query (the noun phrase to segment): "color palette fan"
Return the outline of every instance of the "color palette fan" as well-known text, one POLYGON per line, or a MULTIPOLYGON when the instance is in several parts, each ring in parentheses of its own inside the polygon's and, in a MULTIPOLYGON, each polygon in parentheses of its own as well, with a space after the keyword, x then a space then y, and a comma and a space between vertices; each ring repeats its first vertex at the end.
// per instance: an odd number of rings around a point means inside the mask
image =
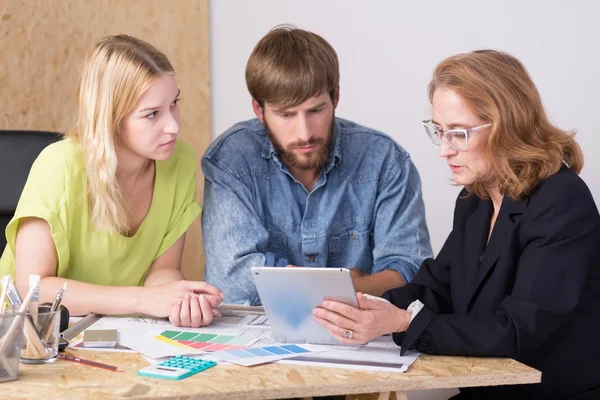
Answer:
POLYGON ((201 333, 185 331, 166 330, 154 337, 165 343, 175 346, 183 346, 202 351, 213 352, 223 350, 233 350, 246 348, 257 340, 252 337, 236 336, 230 335, 216 334, 207 332, 201 333))
POLYGON ((242 349, 228 349, 211 353, 209 357, 216 360, 225 361, 245 366, 250 366, 279 360, 304 355, 311 353, 308 345, 304 347, 292 344, 275 346, 254 347, 242 349))

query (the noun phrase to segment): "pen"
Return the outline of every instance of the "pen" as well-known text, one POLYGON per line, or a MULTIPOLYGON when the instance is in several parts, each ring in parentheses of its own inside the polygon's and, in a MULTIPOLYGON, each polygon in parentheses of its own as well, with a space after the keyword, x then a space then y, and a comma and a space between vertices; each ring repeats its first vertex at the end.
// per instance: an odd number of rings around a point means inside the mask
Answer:
POLYGON ((62 288, 63 289, 60 289, 56 296, 52 305, 51 308, 50 312, 53 312, 57 310, 60 306, 65 289, 66 290, 68 282, 65 282, 62 288))
POLYGON ((115 372, 120 372, 116 366, 105 364, 98 362, 85 359, 70 354, 64 353, 59 353, 57 357, 64 360, 69 361, 76 362, 85 365, 99 368, 104 369, 115 372))
POLYGON ((58 292, 51 306, 50 307, 50 314, 48 315, 44 324, 40 329, 40 333, 44 336, 45 343, 49 341, 51 337, 52 329, 51 329, 54 318, 58 318, 51 313, 55 312, 59 309, 62 299, 64 292, 67 287, 67 282, 65 282, 62 288, 58 292))

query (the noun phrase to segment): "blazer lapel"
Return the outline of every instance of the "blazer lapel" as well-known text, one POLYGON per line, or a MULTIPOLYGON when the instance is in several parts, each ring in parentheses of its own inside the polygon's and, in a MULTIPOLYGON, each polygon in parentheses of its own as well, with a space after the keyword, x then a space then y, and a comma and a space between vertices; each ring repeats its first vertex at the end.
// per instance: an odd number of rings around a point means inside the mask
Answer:
MULTIPOLYGON (((505 197, 502 203, 501 208, 488 243, 475 276, 474 284, 467 302, 468 306, 487 275, 495 264, 502 252, 509 244, 508 238, 511 238, 511 233, 514 228, 515 215, 522 214, 528 203, 528 198, 519 201, 515 201, 505 197)), ((485 240, 489 231, 490 214, 488 217, 488 228, 484 232, 480 231, 480 234, 485 240)))
MULTIPOLYGON (((466 218, 464 228, 465 232, 462 252, 465 271, 464 272, 464 282, 467 293, 472 293, 474 284, 480 267, 481 262, 480 257, 486 246, 487 235, 483 232, 488 232, 493 209, 491 201, 487 200, 478 200, 478 203, 472 214, 466 218)), ((470 295, 467 300, 463 305, 466 309, 470 295)))

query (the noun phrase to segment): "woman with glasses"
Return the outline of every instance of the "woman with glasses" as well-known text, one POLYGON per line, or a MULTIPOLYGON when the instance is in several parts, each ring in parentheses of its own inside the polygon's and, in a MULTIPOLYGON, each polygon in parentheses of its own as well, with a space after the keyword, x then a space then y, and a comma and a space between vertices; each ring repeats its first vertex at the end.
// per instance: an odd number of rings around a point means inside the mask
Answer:
POLYGON ((327 328, 333 337, 346 344, 362 344, 384 334, 391 334, 403 353, 409 349, 442 355, 511 357, 542 371, 542 384, 463 389, 456 399, 600 399, 600 342, 594 338, 600 329, 600 216, 590 192, 578 175, 583 166, 583 155, 571 132, 566 132, 552 125, 544 111, 539 93, 523 65, 509 54, 486 49, 451 57, 438 64, 429 87, 429 98, 432 104, 433 118, 423 122, 427 135, 440 149, 440 155, 447 161, 454 183, 465 186, 456 201, 453 229, 438 256, 424 261, 415 279, 406 286, 388 291, 384 296, 389 302, 366 298, 357 293, 359 309, 331 300, 314 309, 315 319, 327 328))

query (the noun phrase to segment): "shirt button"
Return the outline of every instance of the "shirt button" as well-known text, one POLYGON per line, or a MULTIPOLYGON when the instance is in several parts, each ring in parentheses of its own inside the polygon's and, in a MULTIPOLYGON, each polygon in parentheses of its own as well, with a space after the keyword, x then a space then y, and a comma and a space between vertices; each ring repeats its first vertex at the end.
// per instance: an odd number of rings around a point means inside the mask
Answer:
POLYGON ((351 240, 355 240, 357 239, 357 235, 354 233, 352 233, 351 236, 351 240))

